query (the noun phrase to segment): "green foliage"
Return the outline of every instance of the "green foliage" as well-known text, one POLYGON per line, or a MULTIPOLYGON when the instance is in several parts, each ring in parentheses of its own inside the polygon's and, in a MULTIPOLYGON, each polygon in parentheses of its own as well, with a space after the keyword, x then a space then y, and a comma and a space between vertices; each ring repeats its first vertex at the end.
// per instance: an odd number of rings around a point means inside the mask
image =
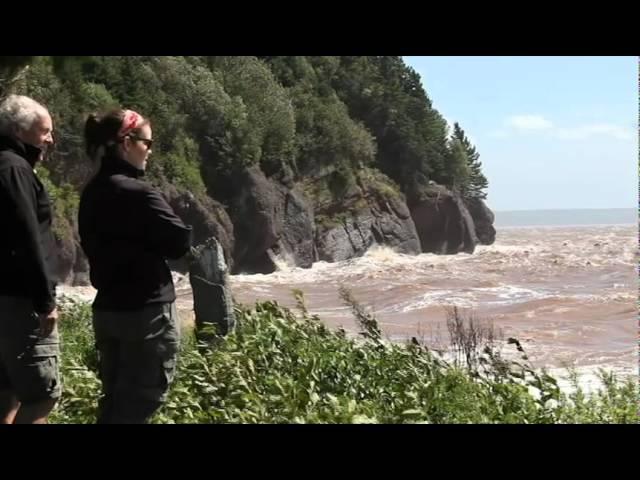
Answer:
POLYGON ((466 156, 467 167, 463 184, 463 193, 466 198, 473 198, 486 199, 486 190, 488 187, 488 182, 482 171, 482 164, 479 159, 479 154, 476 149, 471 143, 463 130, 458 123, 454 123, 453 140, 458 141, 466 156))
POLYGON ((72 220, 76 218, 79 206, 79 194, 73 186, 67 183, 57 186, 51 181, 50 174, 44 165, 37 166, 37 175, 45 187, 51 200, 53 216, 52 227, 54 236, 60 240, 64 240, 69 241, 73 237, 72 220))
POLYGON ((294 102, 296 110, 297 146, 297 170, 300 176, 316 176, 323 168, 328 166, 337 167, 341 166, 353 171, 371 163, 374 159, 376 148, 370 133, 360 124, 352 120, 349 116, 346 108, 335 95, 323 98, 310 93, 295 91, 294 102))
POLYGON ((342 200, 347 193, 355 186, 356 182, 354 174, 350 169, 343 165, 339 165, 329 177, 328 180, 328 187, 334 202, 342 200))
POLYGON ((392 180, 378 170, 373 168, 363 168, 358 173, 358 180, 364 189, 373 191, 387 199, 397 199, 402 198, 399 186, 392 180))
POLYGON ((461 142, 454 137, 450 142, 446 165, 445 184, 454 189, 463 193, 466 192, 469 183, 470 173, 471 175, 467 154, 461 142))
POLYGON ((0 98, 4 96, 6 93, 10 93, 15 82, 19 80, 21 76, 28 68, 29 63, 33 62, 35 57, 31 56, 0 56, 0 98))
POLYGON ((164 174, 169 182, 178 187, 196 194, 201 194, 205 192, 205 186, 200 173, 199 166, 197 162, 198 156, 198 147, 196 141, 182 133, 175 140, 175 146, 164 156, 164 174))
POLYGON ((251 146, 251 157, 256 159, 267 176, 274 174, 285 168, 290 168, 294 158, 295 136, 295 116, 292 103, 285 89, 279 84, 266 64, 254 57, 218 57, 208 63, 222 74, 222 83, 226 92, 233 97, 240 97, 246 106, 247 118, 245 139, 251 146))
POLYGON ((400 57, 341 57, 341 67, 333 81, 337 93, 349 108, 350 116, 363 122, 376 139, 377 145, 376 167, 398 183, 404 193, 412 200, 428 185, 429 180, 440 182, 444 181, 447 146, 447 134, 446 121, 433 107, 421 84, 417 73, 405 65, 400 57))
POLYGON ((60 331, 62 355, 61 370, 63 381, 63 394, 49 420, 53 423, 95 423, 97 402, 101 394, 101 387, 97 372, 97 356, 94 344, 94 339, 92 325, 92 313, 90 305, 73 301, 69 299, 61 299, 62 313, 59 325, 60 331))
MULTIPOLYGON (((589 398, 582 393, 567 397, 559 392, 556 381, 547 374, 533 371, 523 362, 510 363, 493 356, 484 355, 483 375, 449 364, 415 340, 406 344, 385 342, 375 319, 345 289, 344 293, 362 328, 363 340, 351 338, 342 330, 333 331, 306 310, 302 293, 296 292, 299 316, 273 302, 260 303, 251 308, 237 308, 239 323, 234 333, 218 341, 214 347, 198 347, 192 335, 185 335, 176 378, 167 403, 155 416, 153 423, 513 423, 636 422, 638 391, 633 381, 622 383, 607 375, 604 389, 589 398)), ((52 421, 62 423, 94 423, 100 385, 95 372, 96 359, 92 341, 90 307, 70 302, 64 309, 60 324, 62 329, 64 394, 52 417, 52 421)))

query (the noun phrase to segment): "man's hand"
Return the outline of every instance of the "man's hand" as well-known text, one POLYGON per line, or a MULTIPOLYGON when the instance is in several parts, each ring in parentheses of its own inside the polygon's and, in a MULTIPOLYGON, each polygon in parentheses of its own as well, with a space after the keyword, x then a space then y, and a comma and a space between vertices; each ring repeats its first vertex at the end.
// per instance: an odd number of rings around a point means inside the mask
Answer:
POLYGON ((50 313, 46 314, 39 314, 38 316, 40 325, 40 329, 39 333, 42 338, 49 336, 53 331, 58 320, 58 315, 57 308, 54 308, 50 313))

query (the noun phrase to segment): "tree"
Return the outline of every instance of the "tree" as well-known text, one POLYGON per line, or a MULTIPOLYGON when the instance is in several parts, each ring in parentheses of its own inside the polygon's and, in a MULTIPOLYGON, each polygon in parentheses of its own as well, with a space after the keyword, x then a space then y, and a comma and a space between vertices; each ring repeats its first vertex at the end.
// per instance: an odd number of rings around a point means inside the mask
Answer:
POLYGON ((291 169, 294 160, 295 148, 295 111, 288 92, 276 79, 267 64, 255 57, 244 56, 242 57, 217 57, 207 62, 214 71, 220 72, 224 89, 231 97, 239 97, 247 108, 247 116, 245 140, 251 143, 252 157, 255 163, 259 163, 263 171, 269 176, 291 169))
POLYGON ((468 156, 462 143, 456 138, 452 138, 450 141, 446 164, 446 171, 445 184, 454 190, 465 196, 468 190, 469 181, 471 172, 470 171, 468 156))
POLYGON ((469 172, 469 178, 465 193, 468 198, 473 198, 486 199, 487 195, 485 191, 488 187, 488 182, 485 176, 482 172, 482 164, 479 159, 480 156, 475 147, 469 140, 457 121, 454 125, 453 138, 457 139, 463 147, 467 157, 469 172))
POLYGON ((410 202, 421 196, 421 192, 428 187, 429 180, 442 182, 445 176, 445 161, 447 154, 447 138, 446 121, 433 107, 421 83, 419 74, 403 63, 402 57, 392 56, 371 57, 341 57, 341 67, 336 75, 333 83, 338 95, 348 107, 350 115, 361 122, 373 135, 377 143, 376 167, 398 183, 410 202))
POLYGON ((31 56, 0 56, 0 98, 9 92, 12 86, 26 70, 35 57, 31 56))
MULTIPOLYGON (((376 154, 375 140, 362 122, 350 116, 348 108, 337 94, 332 84, 340 70, 340 57, 324 57, 270 57, 264 58, 277 78, 287 89, 294 107, 296 132, 296 156, 295 169, 299 179, 306 177, 319 177, 336 174, 342 179, 352 179, 355 171, 373 162, 376 154)), ((340 189, 329 189, 334 193, 340 189)))

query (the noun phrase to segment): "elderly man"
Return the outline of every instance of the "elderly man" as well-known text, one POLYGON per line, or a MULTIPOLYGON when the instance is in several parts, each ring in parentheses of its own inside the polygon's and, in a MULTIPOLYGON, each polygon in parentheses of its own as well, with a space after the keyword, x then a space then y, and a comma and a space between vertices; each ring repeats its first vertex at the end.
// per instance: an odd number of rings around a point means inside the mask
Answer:
POLYGON ((0 362, 0 423, 45 423, 61 392, 59 369, 59 343, 57 325, 58 316, 55 300, 55 283, 52 279, 49 264, 54 254, 54 242, 51 230, 52 217, 49 198, 34 169, 36 163, 43 158, 47 147, 53 143, 51 117, 46 108, 28 97, 12 95, 0 102, 0 228, 3 232, 0 236, 0 362))

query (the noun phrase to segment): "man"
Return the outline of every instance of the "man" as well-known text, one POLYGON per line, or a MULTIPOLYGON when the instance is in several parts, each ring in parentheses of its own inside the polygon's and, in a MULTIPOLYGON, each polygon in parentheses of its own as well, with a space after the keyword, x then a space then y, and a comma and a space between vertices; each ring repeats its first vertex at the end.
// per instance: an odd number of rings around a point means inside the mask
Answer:
POLYGON ((55 283, 52 278, 49 265, 54 255, 54 242, 51 228, 52 218, 49 198, 34 169, 37 162, 43 159, 46 150, 53 142, 53 128, 51 116, 45 107, 28 97, 11 95, 0 103, 0 228, 3 232, 0 236, 0 362, 0 423, 47 423, 47 418, 61 393, 59 369, 59 343, 57 327, 58 315, 55 302, 55 283))

